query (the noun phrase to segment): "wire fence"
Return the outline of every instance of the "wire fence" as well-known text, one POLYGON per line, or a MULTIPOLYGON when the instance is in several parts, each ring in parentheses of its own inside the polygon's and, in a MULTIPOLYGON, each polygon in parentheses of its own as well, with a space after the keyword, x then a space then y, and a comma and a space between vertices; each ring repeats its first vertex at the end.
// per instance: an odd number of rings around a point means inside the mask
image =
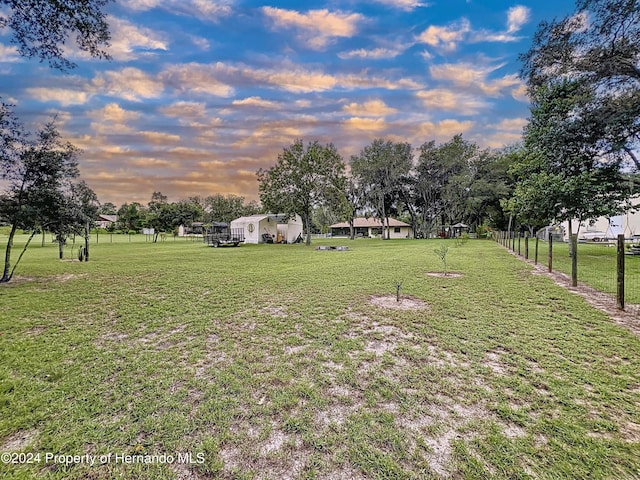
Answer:
POLYGON ((615 300, 618 308, 634 315, 640 317, 640 245, 637 240, 633 242, 623 237, 601 241, 591 241, 577 240, 576 234, 570 242, 566 242, 561 235, 548 234, 546 238, 532 237, 514 232, 495 232, 494 239, 513 253, 544 267, 550 272, 560 272, 566 274, 568 286, 576 286, 578 282, 610 296, 615 300), (575 247, 575 256, 571 253, 575 247))

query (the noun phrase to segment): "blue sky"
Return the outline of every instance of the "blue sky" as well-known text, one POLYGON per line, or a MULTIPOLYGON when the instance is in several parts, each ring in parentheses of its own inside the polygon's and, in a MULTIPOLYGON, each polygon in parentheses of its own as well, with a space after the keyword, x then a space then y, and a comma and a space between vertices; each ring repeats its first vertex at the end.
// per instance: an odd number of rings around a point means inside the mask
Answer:
POLYGON ((518 141, 528 114, 528 99, 518 73, 520 65, 516 57, 527 50, 539 22, 572 13, 575 4, 569 0, 530 0, 515 2, 492 0, 336 0, 332 1, 182 0, 129 0, 110 4, 108 11, 112 34, 111 61, 94 61, 69 45, 68 54, 79 66, 65 75, 35 60, 22 59, 16 54, 7 31, 0 38, 1 97, 17 105, 16 113, 33 128, 54 115, 64 136, 84 151, 80 160, 81 175, 105 203, 148 202, 153 191, 160 191, 174 201, 194 195, 234 194, 257 200, 256 170, 272 166, 280 152, 298 138, 334 144, 346 161, 377 137, 411 143, 415 148, 432 139, 442 143, 459 133, 482 146, 498 148, 518 141))

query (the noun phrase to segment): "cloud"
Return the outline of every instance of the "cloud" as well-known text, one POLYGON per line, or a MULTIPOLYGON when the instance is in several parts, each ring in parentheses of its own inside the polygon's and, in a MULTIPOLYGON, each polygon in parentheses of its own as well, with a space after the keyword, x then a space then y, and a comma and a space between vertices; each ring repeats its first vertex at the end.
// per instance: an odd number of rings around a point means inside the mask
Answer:
POLYGON ((357 32, 357 25, 363 21, 364 17, 357 13, 345 13, 340 11, 332 12, 326 9, 318 10, 310 10, 305 13, 273 7, 262 7, 262 11, 273 23, 274 27, 283 29, 292 28, 298 30, 298 39, 312 49, 322 49, 328 45, 334 37, 353 37, 357 32))
POLYGON ((211 64, 188 63, 190 64, 179 64, 170 66, 162 72, 160 76, 165 83, 179 92, 186 93, 204 93, 219 97, 229 97, 233 95, 235 91, 233 87, 217 79, 217 77, 220 73, 224 73, 224 69, 220 70, 220 64, 209 65, 211 64))
POLYGON ((272 101, 266 100, 256 96, 245 98, 241 100, 234 100, 231 105, 238 106, 244 106, 262 108, 272 108, 277 107, 277 103, 272 101))
POLYGON ((461 42, 471 30, 470 22, 466 19, 463 19, 458 22, 444 27, 431 25, 421 34, 416 39, 417 41, 446 51, 452 51, 456 49, 459 42, 461 42))
POLYGON ((368 118, 354 117, 349 119, 345 120, 344 124, 346 128, 354 130, 366 131, 371 132, 379 132, 385 129, 387 126, 384 119, 374 119, 368 118))
POLYGON ((4 62, 9 63, 17 62, 21 60, 21 57, 17 50, 14 46, 8 46, 0 43, 0 62, 4 62))
POLYGON ((374 2, 382 4, 391 7, 400 9, 406 11, 411 11, 416 8, 421 7, 427 7, 431 4, 422 2, 415 0, 373 0, 374 2))
POLYGON ((383 116, 397 113, 397 110, 388 106, 381 100, 370 100, 372 101, 365 102, 361 104, 353 103, 343 106, 343 111, 351 115, 358 116, 383 116))
POLYGON ((142 53, 146 53, 156 50, 168 51, 168 42, 162 35, 148 28, 136 26, 126 20, 113 17, 109 17, 108 22, 112 33, 111 44, 108 50, 109 54, 116 60, 131 60, 136 58, 142 53))
POLYGON ((376 59, 389 59, 394 58, 403 53, 405 49, 403 48, 375 48, 370 50, 364 49, 360 49, 339 53, 338 57, 342 59, 350 59, 357 58, 378 60, 376 59))
POLYGON ((123 109, 116 103, 109 103, 102 108, 88 111, 86 115, 94 120, 90 125, 93 131, 98 134, 128 133, 134 131, 127 123, 140 119, 140 113, 123 109))
POLYGON ((181 137, 177 135, 165 132, 149 131, 143 131, 139 133, 144 139, 146 143, 153 145, 172 145, 180 141, 181 137))
POLYGON ((183 81, 188 82, 200 68, 206 69, 218 78, 224 79, 225 83, 242 86, 254 86, 265 87, 265 85, 290 92, 299 93, 322 92, 340 89, 348 90, 374 88, 393 90, 405 88, 410 89, 422 88, 420 84, 406 77, 398 80, 371 75, 367 71, 354 74, 332 75, 319 70, 312 70, 288 61, 286 61, 271 68, 263 69, 256 69, 242 64, 234 65, 219 62, 214 65, 201 66, 190 64, 183 81))
POLYGON ((434 80, 444 81, 457 87, 467 89, 474 89, 489 96, 496 97, 501 96, 503 92, 511 87, 518 87, 522 84, 517 74, 511 74, 497 79, 489 80, 488 77, 492 72, 502 67, 502 64, 490 66, 492 65, 473 64, 464 62, 463 63, 434 65, 430 67, 429 71, 431 76, 434 80))
POLYGON ((463 93, 443 88, 435 89, 417 92, 416 95, 423 103, 426 109, 431 110, 451 111, 464 116, 473 115, 488 107, 488 103, 484 100, 467 93, 463 93))
POLYGON ((206 106, 202 103, 181 101, 159 108, 161 114, 171 117, 176 117, 182 119, 194 119, 204 117, 206 113, 206 106))
POLYGON ((106 72, 95 77, 92 82, 94 88, 102 94, 132 101, 138 101, 148 98, 157 98, 163 93, 164 89, 162 82, 151 76, 139 69, 131 67, 126 67, 119 71, 114 71, 106 72))
POLYGON ((527 122, 526 118, 512 118, 510 119, 504 119, 495 124, 486 125, 484 128, 485 131, 481 143, 485 146, 492 148, 500 148, 506 145, 511 145, 521 141, 522 139, 523 129, 527 122))
POLYGON ((56 102, 64 106, 75 105, 81 105, 87 103, 92 95, 88 92, 62 88, 48 87, 35 87, 26 89, 26 91, 32 98, 42 102, 56 102))
POLYGON ((520 30, 522 26, 528 22, 530 18, 530 8, 520 5, 509 8, 507 15, 507 29, 508 33, 514 33, 520 30))
POLYGON ((206 0, 128 0, 122 4, 127 8, 134 11, 147 11, 156 8, 160 8, 172 14, 187 16, 210 21, 217 22, 223 17, 229 16, 232 12, 232 3, 228 1, 206 0))

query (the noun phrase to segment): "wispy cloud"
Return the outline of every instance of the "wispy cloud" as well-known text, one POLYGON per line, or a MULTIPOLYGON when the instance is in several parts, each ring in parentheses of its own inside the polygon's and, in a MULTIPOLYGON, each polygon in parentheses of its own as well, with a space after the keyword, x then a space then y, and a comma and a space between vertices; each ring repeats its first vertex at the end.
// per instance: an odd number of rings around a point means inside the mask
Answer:
POLYGON ((92 83, 97 93, 117 98, 134 101, 138 101, 149 98, 157 98, 163 93, 164 87, 163 83, 159 80, 137 68, 127 67, 117 71, 111 71, 100 74, 94 78, 92 83))
POLYGON ((219 64, 207 64, 191 63, 187 64, 180 64, 170 65, 159 75, 164 83, 175 91, 187 94, 199 94, 203 93, 220 97, 229 97, 233 95, 235 91, 232 86, 218 79, 220 72, 219 64))
POLYGON ((378 59, 390 59, 396 57, 404 52, 405 48, 383 48, 379 48, 350 50, 352 51, 338 53, 338 57, 342 59, 351 59, 356 58, 377 60, 378 59))
POLYGON ((336 37, 352 37, 358 32, 358 24, 364 20, 363 15, 356 13, 349 13, 338 11, 332 12, 326 9, 313 10, 303 13, 297 11, 271 7, 262 7, 262 12, 272 21, 274 28, 279 29, 293 28, 298 31, 298 39, 312 49, 323 49, 336 37))
POLYGON ((56 102, 63 106, 76 105, 81 105, 87 103, 92 96, 89 92, 72 89, 49 87, 36 87, 32 88, 28 88, 26 91, 32 98, 42 102, 56 102))
POLYGON ((389 107, 384 101, 377 99, 364 102, 365 103, 357 103, 353 102, 344 106, 342 110, 347 113, 354 116, 383 116, 397 113, 397 109, 389 107))
POLYGON ((18 53, 17 49, 13 46, 8 46, 0 43, 0 62, 16 62, 21 60, 21 56, 18 53))
POLYGON ((480 97, 458 91, 442 88, 433 89, 417 92, 416 97, 422 101, 427 111, 435 110, 455 112, 460 115, 467 116, 475 115, 480 111, 487 108, 488 104, 486 100, 480 97))
POLYGON ((112 37, 109 53, 116 60, 131 60, 136 58, 141 54, 159 50, 164 51, 168 50, 169 45, 163 34, 154 31, 148 28, 137 26, 126 20, 120 18, 110 17, 108 21, 111 29, 112 37))
POLYGON ((176 15, 188 16, 215 22, 219 21, 221 18, 229 16, 232 12, 232 7, 233 3, 229 1, 209 0, 130 0, 122 3, 126 8, 136 11, 147 11, 155 8, 159 8, 176 15))
POLYGON ((413 0, 372 0, 376 3, 382 4, 393 8, 397 8, 406 11, 411 11, 419 7, 429 7, 430 3, 413 0))
POLYGON ((231 105, 238 106, 254 107, 263 108, 275 108, 278 104, 275 102, 263 99, 257 96, 252 96, 254 97, 250 97, 233 101, 231 105))
POLYGON ((517 32, 529 21, 530 15, 530 8, 520 5, 509 8, 507 15, 507 29, 508 33, 513 33, 517 32))
POLYGON ((417 41, 445 51, 452 51, 456 49, 458 45, 471 30, 471 23, 466 19, 461 19, 460 21, 446 26, 430 26, 421 34, 416 39, 417 41))
POLYGON ((430 75, 433 79, 446 82, 466 91, 474 91, 481 92, 489 96, 495 97, 503 95, 505 91, 513 87, 517 87, 521 85, 521 81, 517 74, 511 74, 495 79, 488 79, 489 75, 504 65, 489 65, 463 63, 434 65, 429 68, 430 75))

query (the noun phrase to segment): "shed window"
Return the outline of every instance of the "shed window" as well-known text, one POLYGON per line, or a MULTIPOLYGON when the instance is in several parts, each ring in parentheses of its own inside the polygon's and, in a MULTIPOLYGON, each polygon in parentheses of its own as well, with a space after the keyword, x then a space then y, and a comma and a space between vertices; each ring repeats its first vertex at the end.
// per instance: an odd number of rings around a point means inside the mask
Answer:
POLYGON ((401 228, 399 227, 394 227, 394 233, 399 233, 401 232, 401 228))

